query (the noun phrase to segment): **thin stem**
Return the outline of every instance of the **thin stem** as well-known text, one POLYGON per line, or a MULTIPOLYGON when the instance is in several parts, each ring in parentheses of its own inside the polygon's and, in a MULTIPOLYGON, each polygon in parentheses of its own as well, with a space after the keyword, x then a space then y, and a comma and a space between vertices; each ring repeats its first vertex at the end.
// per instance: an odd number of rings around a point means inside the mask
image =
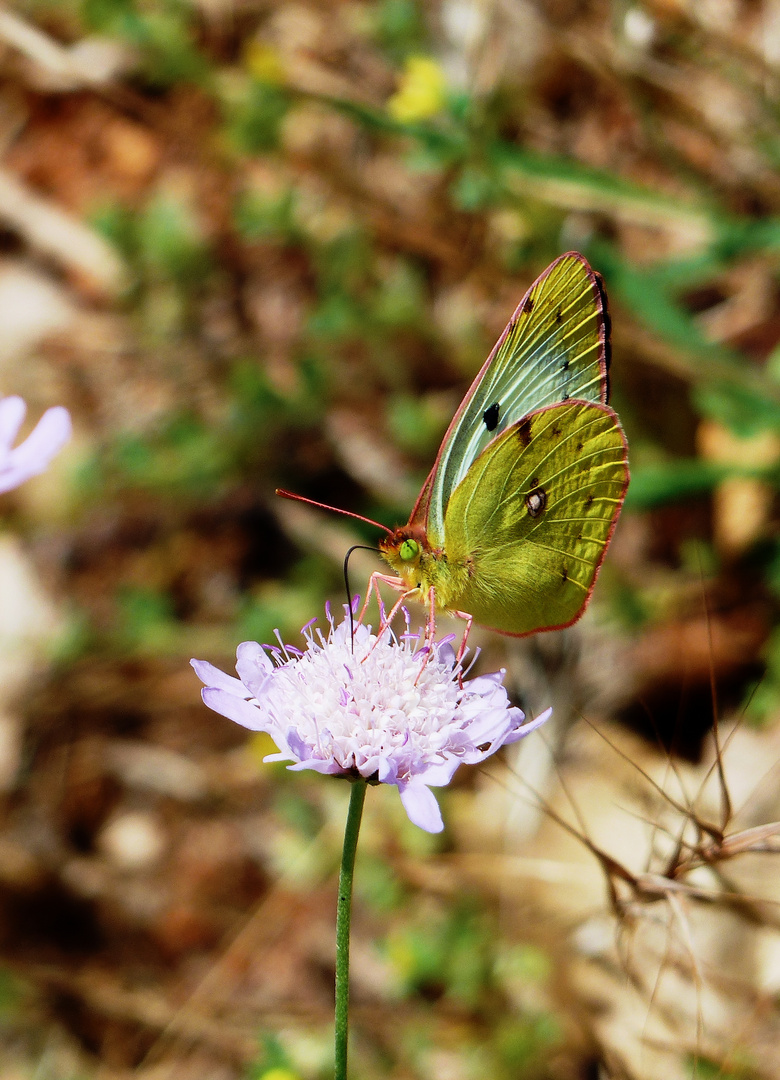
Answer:
POLYGON ((347 1080, 349 1000, 349 959, 351 908, 353 875, 358 838, 367 785, 364 780, 357 780, 351 784, 350 800, 346 824, 338 893, 336 933, 335 1025, 335 1080, 347 1080))

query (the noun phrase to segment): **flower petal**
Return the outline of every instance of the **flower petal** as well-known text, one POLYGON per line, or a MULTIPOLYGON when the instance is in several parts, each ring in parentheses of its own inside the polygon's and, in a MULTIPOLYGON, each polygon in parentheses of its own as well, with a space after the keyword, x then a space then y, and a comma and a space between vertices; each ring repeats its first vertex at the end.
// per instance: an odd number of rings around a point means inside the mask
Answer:
POLYGON ((381 783, 394 784, 397 782, 398 770, 398 761, 384 754, 379 760, 377 770, 377 775, 378 779, 381 783))
POLYGON ((489 673, 474 677, 468 681, 467 686, 470 695, 488 697, 492 694, 497 692, 501 695, 503 699, 507 700, 507 693, 503 683, 503 678, 506 673, 502 670, 489 673))
POLYGON ((249 697, 249 693, 240 680, 227 674, 207 661, 191 659, 190 663, 198 677, 206 687, 219 688, 238 697, 245 699, 249 697))
MULTIPOLYGON (((486 710, 478 715, 469 725, 467 729, 469 740, 475 746, 491 743, 498 739, 502 739, 504 735, 515 728, 521 720, 513 715, 515 710, 504 708, 492 708, 488 706, 486 710), (517 723, 513 722, 517 719, 517 723)), ((520 717, 524 715, 518 710, 520 717)))
POLYGON ((26 405, 22 398, 14 395, 0 400, 0 449, 9 450, 24 419, 26 412, 26 405))
POLYGON ((307 769, 315 771, 322 774, 343 774, 344 770, 335 762, 331 759, 311 758, 305 761, 297 762, 288 766, 288 770, 293 771, 300 771, 307 769))
POLYGON ((293 727, 287 731, 285 742, 292 756, 300 762, 305 762, 311 760, 312 756, 312 747, 302 739, 298 731, 293 727))
POLYGON ((236 669, 241 680, 252 696, 258 697, 268 677, 274 671, 274 665, 265 651, 257 642, 247 641, 239 645, 237 651, 236 669))
MULTIPOLYGON (((32 432, 19 446, 9 451, 6 445, 6 460, 0 463, 0 492, 8 491, 48 468, 51 460, 65 444, 71 435, 71 422, 69 414, 65 408, 59 406, 46 411, 32 432)), ((11 410, 5 418, 6 423, 10 421, 12 427, 18 416, 18 406, 15 412, 11 410)))
POLYGON ((445 786, 450 783, 455 772, 462 762, 462 760, 454 755, 449 756, 443 761, 432 765, 426 768, 423 772, 419 773, 417 779, 427 786, 445 786))
POLYGON ((535 719, 525 723, 508 735, 504 742, 508 744, 517 741, 546 722, 552 714, 552 708, 551 706, 535 719))
POLYGON ((221 689, 211 687, 207 687, 202 690, 201 695, 204 702, 208 707, 249 730, 258 731, 267 729, 267 719, 261 710, 231 693, 221 689))
POLYGON ((399 792, 402 803, 411 822, 426 831, 436 833, 443 831, 443 821, 438 803, 432 792, 422 783, 413 781, 403 787, 399 786, 399 792))

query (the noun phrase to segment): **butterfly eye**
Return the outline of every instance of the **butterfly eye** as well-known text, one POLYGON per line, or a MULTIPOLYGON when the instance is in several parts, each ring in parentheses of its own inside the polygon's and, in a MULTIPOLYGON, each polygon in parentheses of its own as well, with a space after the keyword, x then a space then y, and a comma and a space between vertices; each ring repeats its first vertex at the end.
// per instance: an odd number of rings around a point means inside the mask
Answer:
POLYGON ((415 560, 419 554, 420 550, 420 546, 418 542, 412 539, 407 539, 402 542, 398 550, 400 558, 403 562, 411 562, 415 560))

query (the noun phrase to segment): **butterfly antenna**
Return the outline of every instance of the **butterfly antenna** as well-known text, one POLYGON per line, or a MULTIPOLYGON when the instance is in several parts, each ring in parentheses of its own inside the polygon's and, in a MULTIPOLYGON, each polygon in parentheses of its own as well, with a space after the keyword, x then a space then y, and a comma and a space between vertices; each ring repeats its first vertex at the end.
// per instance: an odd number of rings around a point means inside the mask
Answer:
MULTIPOLYGON (((386 526, 374 520, 353 512, 334 507, 285 490, 276 488, 275 494, 279 496, 290 500, 297 501, 328 511, 337 513, 360 521, 382 530, 389 535, 392 535, 393 530, 386 526)), ((367 550, 376 550, 372 548, 367 550)))
POLYGON ((377 554, 379 553, 377 548, 361 545, 353 545, 348 550, 345 556, 343 567, 344 579, 347 596, 347 604, 349 612, 350 622, 350 641, 354 652, 354 612, 348 574, 348 565, 351 554, 356 550, 366 550, 377 554))

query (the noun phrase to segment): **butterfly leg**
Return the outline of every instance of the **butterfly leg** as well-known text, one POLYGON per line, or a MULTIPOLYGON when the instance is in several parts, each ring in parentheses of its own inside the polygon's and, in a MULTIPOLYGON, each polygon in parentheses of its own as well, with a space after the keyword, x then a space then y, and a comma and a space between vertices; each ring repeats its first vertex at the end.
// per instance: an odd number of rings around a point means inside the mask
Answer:
POLYGON ((466 621, 466 626, 460 646, 456 656, 456 662, 460 663, 464 656, 468 640, 473 624, 474 619, 472 615, 466 612, 460 611, 453 611, 452 614, 456 617, 466 621))
POLYGON ((426 629, 425 641, 426 645, 429 649, 429 655, 433 651, 435 640, 436 623, 435 614, 435 589, 432 585, 429 589, 427 598, 429 608, 426 629))
POLYGON ((366 596, 358 617, 358 623, 362 624, 368 608, 372 595, 375 595, 380 615, 380 626, 385 626, 388 622, 385 612, 384 604, 378 589, 378 581, 386 584, 398 592, 405 590, 402 579, 375 572, 370 575, 366 596))
POLYGON ((424 654, 418 675, 415 680, 415 686, 431 658, 435 655, 435 633, 436 629, 435 612, 435 588, 430 586, 426 600, 429 608, 426 624, 424 654))
POLYGON ((402 579, 375 572, 370 577, 365 600, 359 616, 359 620, 361 624, 366 613, 371 595, 375 593, 380 613, 381 622, 371 652, 384 632, 388 628, 406 600, 419 590, 415 589, 410 590, 405 587, 402 579), (378 587, 378 581, 386 584, 401 594, 387 614, 378 587))

